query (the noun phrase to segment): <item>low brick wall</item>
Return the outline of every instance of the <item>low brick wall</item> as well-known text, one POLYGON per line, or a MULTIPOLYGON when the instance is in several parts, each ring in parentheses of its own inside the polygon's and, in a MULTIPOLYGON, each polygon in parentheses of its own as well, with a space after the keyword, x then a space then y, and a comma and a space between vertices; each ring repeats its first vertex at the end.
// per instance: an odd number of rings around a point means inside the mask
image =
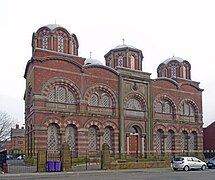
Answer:
POLYGON ((169 161, 152 161, 148 162, 125 162, 115 163, 111 163, 111 164, 110 168, 113 169, 134 169, 151 168, 160 168, 169 167, 171 166, 171 162, 169 161))

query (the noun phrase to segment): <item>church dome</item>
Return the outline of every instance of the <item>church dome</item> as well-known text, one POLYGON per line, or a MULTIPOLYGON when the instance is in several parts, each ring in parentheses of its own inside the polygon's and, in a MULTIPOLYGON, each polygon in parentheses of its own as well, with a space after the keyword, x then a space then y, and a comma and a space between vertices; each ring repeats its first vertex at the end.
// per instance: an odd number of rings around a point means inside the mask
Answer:
POLYGON ((34 34, 33 32, 32 43, 32 47, 33 51, 31 52, 35 52, 35 49, 39 48, 60 53, 70 54, 73 55, 78 56, 78 49, 79 47, 78 40, 75 34, 74 33, 70 33, 67 29, 60 25, 56 24, 49 24, 39 28, 34 34))
POLYGON ((185 60, 179 57, 173 57, 175 56, 172 57, 167 59, 162 63, 167 64, 172 61, 179 61, 177 62, 182 63, 184 60, 185 62, 185 60))
POLYGON ((127 48, 138 49, 135 47, 130 45, 122 44, 124 45, 119 45, 114 48, 115 49, 127 48))
POLYGON ((96 65, 103 65, 102 62, 96 59, 91 58, 87 58, 85 61, 85 65, 91 65, 89 64, 96 65))

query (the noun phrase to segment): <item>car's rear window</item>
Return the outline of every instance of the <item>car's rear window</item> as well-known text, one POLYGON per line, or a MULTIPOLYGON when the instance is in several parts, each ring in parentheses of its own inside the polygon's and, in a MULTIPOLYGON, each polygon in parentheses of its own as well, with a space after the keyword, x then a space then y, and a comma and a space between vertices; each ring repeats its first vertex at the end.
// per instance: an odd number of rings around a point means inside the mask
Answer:
POLYGON ((174 158, 174 161, 183 161, 185 159, 180 157, 178 158, 174 158))

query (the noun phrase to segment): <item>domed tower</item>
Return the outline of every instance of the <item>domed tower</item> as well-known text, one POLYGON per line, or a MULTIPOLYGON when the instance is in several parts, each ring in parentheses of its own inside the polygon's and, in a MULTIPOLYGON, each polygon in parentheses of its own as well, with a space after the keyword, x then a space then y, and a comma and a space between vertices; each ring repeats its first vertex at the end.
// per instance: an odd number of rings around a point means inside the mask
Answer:
POLYGON ((39 48, 57 52, 62 53, 70 54, 73 55, 78 56, 78 48, 79 46, 77 38, 75 34, 72 34, 63 27, 59 25, 55 24, 49 24, 38 29, 36 33, 33 33, 32 42, 32 51, 34 54, 35 50, 35 49, 39 48))
POLYGON ((107 54, 104 55, 105 59, 106 66, 108 66, 112 68, 121 67, 127 68, 135 70, 139 70, 142 71, 142 64, 143 56, 142 51, 134 47, 129 45, 124 44, 122 45, 116 46, 115 48, 110 50, 107 54))
POLYGON ((191 66, 189 62, 179 57, 174 57, 174 56, 170 58, 169 58, 162 63, 158 66, 157 71, 158 77, 176 78, 189 79, 189 80, 191 79, 191 75, 190 70, 191 70, 191 66))

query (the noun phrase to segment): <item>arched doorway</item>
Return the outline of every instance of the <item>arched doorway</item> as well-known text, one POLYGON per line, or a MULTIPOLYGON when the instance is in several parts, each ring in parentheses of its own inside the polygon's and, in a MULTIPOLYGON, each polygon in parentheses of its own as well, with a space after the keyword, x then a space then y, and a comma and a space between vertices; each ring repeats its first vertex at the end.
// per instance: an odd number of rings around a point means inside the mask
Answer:
POLYGON ((141 130, 138 126, 134 125, 135 126, 131 126, 128 131, 127 136, 127 154, 128 154, 133 157, 137 157, 141 156, 142 151, 144 151, 144 147, 141 146, 144 146, 144 141, 140 139, 145 137, 141 136, 141 130))

